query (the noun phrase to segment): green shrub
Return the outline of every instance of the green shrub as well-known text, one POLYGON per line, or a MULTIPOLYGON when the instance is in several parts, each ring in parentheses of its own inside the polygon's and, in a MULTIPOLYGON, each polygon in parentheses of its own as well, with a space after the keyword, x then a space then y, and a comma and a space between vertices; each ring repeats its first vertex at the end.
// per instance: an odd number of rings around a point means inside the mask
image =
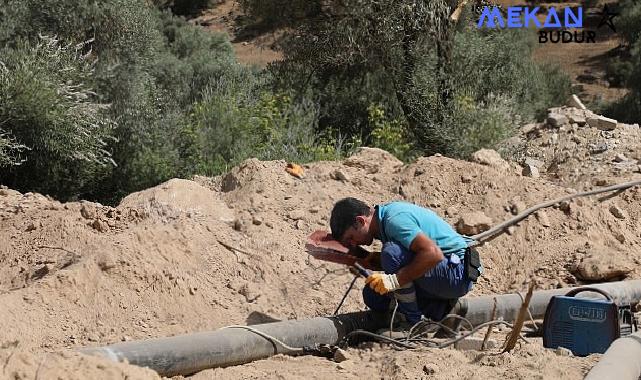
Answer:
MULTIPOLYGON (((274 64, 271 68, 279 88, 292 88, 305 96, 319 99, 320 109, 319 132, 335 128, 345 136, 362 136, 365 141, 394 150, 399 137, 387 127, 382 128, 369 116, 368 107, 373 104, 385 110, 387 120, 396 120, 411 136, 414 147, 424 154, 444 152, 459 156, 467 156, 470 147, 490 147, 498 142, 499 136, 508 138, 514 130, 513 122, 522 122, 542 117, 550 106, 564 102, 569 94, 571 80, 556 67, 536 64, 531 58, 536 42, 534 32, 527 30, 482 31, 475 27, 468 10, 454 33, 452 27, 443 21, 449 10, 447 1, 418 2, 412 7, 400 7, 392 1, 351 0, 339 3, 331 2, 321 7, 323 16, 292 21, 289 25, 295 29, 284 43, 285 61, 274 64), (478 130, 490 133, 488 137, 464 124, 481 120, 478 130), (462 108, 461 99, 471 102, 472 107, 462 108)), ((277 0, 260 2, 262 9, 277 5, 277 0)))
POLYGON ((176 106, 171 99, 171 95, 160 90, 153 77, 141 67, 128 67, 115 75, 110 95, 113 99, 111 111, 117 123, 117 127, 114 133, 119 141, 112 146, 114 159, 117 165, 99 188, 95 196, 113 202, 133 191, 137 191, 157 184, 174 176, 175 171, 174 167, 177 161, 174 142, 176 132, 182 120, 182 114, 176 112, 176 106))
POLYGON ((468 158, 471 153, 480 148, 497 148, 501 141, 510 137, 520 124, 543 116, 549 106, 562 103, 569 96, 570 80, 558 67, 537 64, 529 58, 534 48, 532 31, 509 31, 505 30, 482 33, 472 26, 459 29, 454 41, 452 67, 449 73, 438 73, 436 56, 428 50, 417 69, 414 84, 416 91, 407 95, 410 108, 419 122, 413 130, 416 147, 429 154, 439 152, 454 157, 468 158), (441 79, 448 81, 450 90, 449 96, 451 100, 445 103, 439 91, 441 79))
POLYGON ((632 123, 638 123, 641 119, 641 2, 630 0, 620 1, 619 8, 620 17, 617 18, 616 23, 617 29, 623 36, 627 44, 623 49, 624 57, 615 61, 608 66, 608 75, 613 77, 615 83, 620 82, 624 84, 629 90, 628 94, 622 99, 606 105, 603 110, 604 113, 623 122, 632 123))
POLYGON ((474 27, 469 27, 456 34, 453 64, 454 88, 472 95, 477 102, 484 102, 488 96, 503 94, 512 98, 515 111, 527 119, 540 118, 548 107, 563 103, 569 95, 570 83, 569 77, 561 72, 558 67, 537 64, 531 58, 533 51, 536 46, 535 35, 531 30, 504 30, 482 33, 474 27))
POLYGON ((187 23, 184 19, 176 17, 167 12, 159 13, 160 20, 159 27, 164 37, 164 50, 158 54, 150 69, 161 88, 173 94, 174 98, 181 104, 186 106, 199 98, 203 90, 216 80, 229 74, 236 64, 232 47, 225 34, 208 32, 187 23))
POLYGON ((369 122, 373 127, 371 134, 371 146, 383 149, 391 153, 396 157, 402 160, 408 160, 408 155, 412 147, 408 140, 407 128, 403 120, 397 119, 390 120, 386 116, 384 111, 381 106, 372 105, 368 108, 369 118, 369 122))
POLYGON ((315 161, 334 161, 342 159, 355 153, 357 149, 363 145, 362 139, 356 135, 347 136, 341 134, 337 129, 328 129, 318 134, 313 144, 302 144, 299 148, 302 155, 300 159, 294 160, 298 162, 315 161))
POLYGON ((615 87, 623 87, 627 82, 633 70, 633 65, 631 61, 621 59, 617 57, 607 62, 606 70, 606 78, 611 85, 615 87))
POLYGON ((626 83, 629 93, 623 98, 612 103, 608 104, 603 107, 603 113, 622 122, 631 123, 638 123, 641 119, 641 39, 636 41, 632 49, 630 62, 631 70, 626 83))
POLYGON ((19 166, 3 172, 2 180, 26 190, 46 191, 61 197, 67 197, 87 191, 98 175, 114 164, 110 154, 106 149, 112 135, 114 123, 108 115, 108 107, 97 101, 97 97, 90 87, 94 70, 92 62, 79 53, 83 46, 61 45, 55 38, 43 37, 36 45, 18 43, 14 49, 5 49, 0 68, 0 120, 3 120, 2 129, 27 149, 22 152, 24 162, 19 166))
POLYGON ((10 166, 14 166, 19 165, 25 160, 19 157, 20 152, 26 149, 26 147, 16 142, 12 136, 5 132, 0 127, 0 168, 6 168, 10 166))
POLYGON ((150 0, 154 5, 161 9, 170 9, 172 13, 182 16, 196 16, 202 11, 210 7, 216 1, 210 0, 150 0))
POLYGON ((631 46, 641 37, 641 3, 634 0, 622 0, 619 4, 619 16, 617 17, 615 22, 618 33, 622 35, 625 41, 631 46))
POLYGON ((247 158, 254 157, 265 160, 282 159, 291 161, 304 162, 316 159, 324 152, 317 150, 317 138, 315 130, 318 118, 317 106, 313 102, 303 99, 295 102, 288 94, 273 94, 266 90, 264 79, 248 71, 240 71, 234 76, 230 76, 217 82, 207 90, 202 100, 196 103, 192 109, 190 125, 183 131, 183 138, 191 142, 183 147, 197 147, 200 152, 183 148, 184 155, 190 162, 187 166, 196 173, 210 175, 219 173, 247 158))
POLYGON ((641 120, 641 82, 639 78, 641 74, 641 3, 634 0, 621 0, 618 5, 618 16, 615 21, 617 31, 623 38, 624 43, 617 49, 618 56, 607 63, 606 70, 607 79, 613 86, 625 86, 630 90, 624 98, 610 103, 601 104, 601 109, 604 114, 624 122, 635 123, 641 120))
POLYGON ((83 0, 63 0, 47 1, 25 0, 6 0, 0 7, 0 14, 4 19, 11 20, 8 24, 0 23, 0 46, 11 46, 20 39, 36 40, 39 34, 54 35, 67 43, 92 40, 92 44, 87 46, 99 59, 99 65, 109 65, 135 62, 140 63, 148 62, 161 45, 161 35, 156 25, 157 17, 146 4, 144 0, 108 0, 97 2, 90 2, 83 0))
POLYGON ((521 123, 520 115, 516 114, 513 99, 504 95, 502 96, 488 96, 483 102, 475 102, 470 99, 458 98, 453 102, 453 106, 448 115, 446 124, 441 127, 438 133, 445 142, 443 153, 454 157, 469 158, 472 153, 482 148, 497 148, 500 143, 514 134, 521 123))
POLYGON ((637 92, 631 92, 623 98, 617 101, 607 104, 603 106, 602 113, 621 122, 630 123, 638 123, 641 119, 641 98, 637 92))

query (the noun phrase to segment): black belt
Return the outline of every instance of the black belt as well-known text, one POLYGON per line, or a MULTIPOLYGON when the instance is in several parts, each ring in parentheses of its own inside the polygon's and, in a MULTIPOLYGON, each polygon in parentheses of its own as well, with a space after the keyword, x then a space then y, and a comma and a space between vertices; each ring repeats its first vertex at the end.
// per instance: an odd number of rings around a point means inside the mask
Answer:
POLYGON ((480 269, 481 265, 480 257, 477 251, 473 248, 467 247, 465 252, 464 261, 465 268, 464 269, 464 275, 470 280, 474 282, 480 277, 481 273, 480 269))

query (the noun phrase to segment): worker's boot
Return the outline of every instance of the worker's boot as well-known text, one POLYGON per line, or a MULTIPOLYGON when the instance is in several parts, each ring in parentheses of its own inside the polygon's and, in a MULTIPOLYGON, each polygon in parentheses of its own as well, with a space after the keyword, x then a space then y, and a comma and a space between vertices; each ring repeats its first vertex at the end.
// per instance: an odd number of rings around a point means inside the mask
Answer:
POLYGON ((376 334, 382 335, 389 338, 396 339, 405 339, 414 324, 408 321, 405 315, 401 313, 397 312, 395 315, 391 330, 389 326, 378 330, 376 334))
MULTIPOLYGON (((457 336, 462 320, 458 318, 447 317, 441 320, 441 324, 445 326, 445 328, 442 327, 438 329, 434 335, 434 338, 453 338, 457 336)), ((456 298, 450 301, 451 306, 448 313, 449 314, 454 315, 458 315, 460 308, 460 304, 456 298)))

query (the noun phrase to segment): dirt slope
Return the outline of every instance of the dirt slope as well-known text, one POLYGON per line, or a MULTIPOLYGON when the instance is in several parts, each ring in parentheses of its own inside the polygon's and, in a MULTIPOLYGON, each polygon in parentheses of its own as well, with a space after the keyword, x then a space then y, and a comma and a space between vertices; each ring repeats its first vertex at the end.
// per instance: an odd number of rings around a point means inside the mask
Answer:
MULTIPOLYGON (((306 236, 315 229, 328 228, 328 214, 334 201, 346 196, 356 196, 373 203, 404 199, 432 208, 453 224, 466 212, 482 211, 496 222, 509 218, 513 209, 575 192, 571 182, 560 183, 555 177, 525 178, 518 163, 490 166, 434 156, 406 165, 382 150, 365 148, 342 162, 322 162, 306 165, 306 177, 301 180, 287 174, 284 161, 262 162, 251 158, 221 177, 171 181, 128 197, 116 208, 85 202, 61 203, 38 194, 23 194, 7 189, 0 189, 0 322, 4 328, 0 340, 1 377, 26 379, 54 377, 71 378, 155 378, 152 372, 75 355, 51 353, 75 347, 104 345, 120 341, 215 329, 224 326, 331 314, 352 277, 342 267, 310 260, 303 249, 306 236)), ((486 271, 472 295, 523 290, 531 277, 541 289, 579 283, 573 268, 587 258, 617 258, 615 264, 629 267, 628 278, 641 278, 641 188, 602 201, 595 197, 578 200, 561 209, 550 209, 521 223, 515 230, 480 248, 486 271), (623 219, 612 213, 612 205, 624 213, 623 219)), ((355 379, 360 373, 382 378, 439 378, 468 377, 479 372, 486 378, 581 378, 597 359, 558 357, 535 340, 510 354, 463 353, 452 349, 401 353, 387 349, 351 350, 356 359, 340 364, 316 358, 274 358, 234 368, 205 371, 194 378, 325 378, 339 374, 355 379)), ((342 311, 362 310, 359 291, 353 291, 342 311)), ((520 137, 530 149, 541 149, 538 134, 520 137)), ((554 132, 540 125, 541 136, 554 132)), ((629 172, 618 180, 640 177, 629 172)))

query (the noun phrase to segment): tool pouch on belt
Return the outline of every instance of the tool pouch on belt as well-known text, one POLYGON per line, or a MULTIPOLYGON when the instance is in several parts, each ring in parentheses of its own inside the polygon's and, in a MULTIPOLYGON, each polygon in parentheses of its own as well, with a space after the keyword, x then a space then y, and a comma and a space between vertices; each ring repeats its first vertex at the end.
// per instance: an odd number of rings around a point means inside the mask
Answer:
POLYGON ((464 261, 465 269, 464 269, 466 277, 475 283, 481 274, 480 270, 481 266, 480 258, 478 253, 475 249, 468 247, 465 252, 464 261))

